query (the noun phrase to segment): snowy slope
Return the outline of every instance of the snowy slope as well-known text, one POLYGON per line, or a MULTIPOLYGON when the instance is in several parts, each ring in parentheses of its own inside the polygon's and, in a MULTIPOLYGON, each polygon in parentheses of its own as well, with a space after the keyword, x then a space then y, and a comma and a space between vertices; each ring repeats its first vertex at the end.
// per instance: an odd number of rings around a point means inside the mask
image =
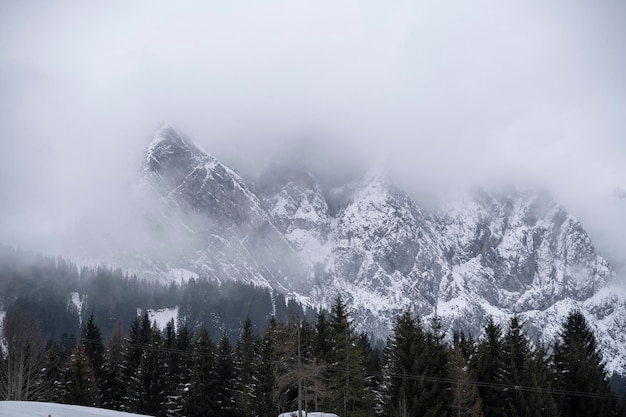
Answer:
POLYGON ((626 362, 626 292, 610 285, 615 271, 597 251, 581 223, 544 191, 518 189, 474 190, 422 203, 394 184, 381 169, 373 169, 360 180, 325 190, 312 172, 300 167, 272 166, 250 187, 240 176, 166 124, 156 132, 144 159, 141 181, 145 189, 157 196, 157 210, 148 213, 156 248, 151 254, 137 254, 135 261, 140 271, 151 271, 166 281, 180 275, 177 271, 223 280, 233 280, 271 287, 313 306, 328 306, 340 294, 350 303, 355 319, 361 328, 381 338, 388 334, 395 317, 408 307, 427 317, 436 313, 442 318, 447 330, 461 329, 478 335, 489 316, 504 323, 515 312, 526 319, 529 332, 549 343, 569 310, 579 307, 594 326, 611 370, 624 369, 626 362))
POLYGON ((94 417, 139 417, 144 415, 128 413, 110 410, 81 406, 39 402, 5 401, 0 401, 0 417, 94 417))
POLYGON ((146 152, 141 180, 145 188, 156 195, 159 199, 157 215, 153 215, 152 222, 157 232, 154 237, 155 242, 170 239, 172 234, 176 235, 180 244, 175 247, 165 246, 161 249, 159 270, 169 275, 183 269, 192 273, 221 280, 235 280, 287 291, 300 289, 304 275, 297 254, 281 232, 274 226, 257 196, 251 192, 240 176, 194 144, 187 138, 168 125, 163 125, 155 134, 146 152), (167 236, 161 236, 157 233, 162 230, 167 230, 167 236))

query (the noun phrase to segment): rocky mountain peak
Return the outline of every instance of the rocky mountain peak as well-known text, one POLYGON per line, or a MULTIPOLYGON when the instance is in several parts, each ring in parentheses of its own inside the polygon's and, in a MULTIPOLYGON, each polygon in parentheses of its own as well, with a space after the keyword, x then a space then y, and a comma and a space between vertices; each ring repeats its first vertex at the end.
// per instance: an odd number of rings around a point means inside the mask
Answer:
POLYGON ((151 143, 148 146, 144 157, 143 168, 144 173, 152 183, 158 184, 168 190, 172 190, 181 184, 185 176, 196 166, 204 161, 211 159, 210 155, 198 147, 193 141, 170 125, 164 122, 154 133, 151 143))
MULTIPOLYGON (((174 224, 179 236, 193 236, 193 244, 168 259, 164 268, 185 269, 220 280, 235 280, 271 287, 312 306, 329 306, 338 294, 348 300, 361 329, 381 337, 387 336, 395 316, 408 307, 426 317, 437 312, 447 331, 462 329, 477 336, 489 315, 504 323, 514 312, 521 315, 535 334, 550 339, 561 318, 573 308, 581 308, 592 319, 626 322, 626 295, 604 296, 613 269, 597 252, 581 223, 545 191, 510 188, 498 190, 477 189, 448 196, 440 201, 423 203, 396 184, 379 164, 351 182, 320 183, 313 172, 295 164, 272 166, 251 186, 234 171, 199 148, 185 136, 166 124, 157 131, 146 153, 144 169, 164 205, 156 222, 174 224)), ((621 349, 619 340, 626 339, 626 332, 618 333, 609 325, 601 329, 602 343, 620 357, 615 366, 626 363, 626 348, 621 349)))

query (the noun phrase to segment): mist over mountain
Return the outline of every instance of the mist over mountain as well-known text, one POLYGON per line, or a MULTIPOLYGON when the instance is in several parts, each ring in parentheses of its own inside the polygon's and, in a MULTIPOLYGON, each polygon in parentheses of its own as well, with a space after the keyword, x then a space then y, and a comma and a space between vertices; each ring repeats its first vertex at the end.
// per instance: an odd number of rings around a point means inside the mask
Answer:
POLYGON ((478 330, 489 315, 503 321, 513 313, 521 313, 530 332, 550 336, 568 310, 579 307, 594 325, 613 370, 624 366, 626 261, 626 144, 624 138, 626 99, 626 5, 618 0, 598 5, 576 0, 562 4, 485 2, 458 4, 399 1, 392 4, 353 2, 244 2, 246 7, 224 3, 192 1, 177 5, 158 0, 146 4, 110 1, 103 5, 61 1, 35 7, 24 2, 2 2, 0 13, 0 243, 35 250, 91 265, 105 263, 125 267, 143 277, 162 280, 201 275, 223 282, 231 280, 273 289, 310 305, 328 305, 337 294, 345 295, 363 328, 377 335, 388 333, 391 318, 409 305, 423 315, 440 314, 447 329, 478 330), (157 120, 172 120, 181 130, 164 124, 152 135, 157 120))
POLYGON ((360 329, 385 338, 395 317, 408 307, 426 318, 437 313, 448 332, 462 330, 478 335, 489 316, 503 323, 513 314, 521 314, 530 333, 546 340, 554 336, 564 316, 572 309, 581 309, 592 321, 611 370, 621 369, 625 364, 626 292, 621 288, 614 268, 598 251, 582 223, 543 189, 515 186, 441 190, 436 196, 426 193, 418 195, 402 188, 381 164, 361 173, 353 169, 343 182, 319 181, 311 166, 293 161, 269 163, 266 170, 246 180, 170 125, 164 124, 156 131, 146 150, 134 189, 142 203, 128 215, 131 234, 142 237, 127 244, 118 236, 111 236, 106 246, 117 249, 95 254, 103 261, 164 282, 181 279, 178 275, 207 277, 218 282, 238 282, 272 289, 312 307, 328 307, 339 294, 348 301, 360 329))

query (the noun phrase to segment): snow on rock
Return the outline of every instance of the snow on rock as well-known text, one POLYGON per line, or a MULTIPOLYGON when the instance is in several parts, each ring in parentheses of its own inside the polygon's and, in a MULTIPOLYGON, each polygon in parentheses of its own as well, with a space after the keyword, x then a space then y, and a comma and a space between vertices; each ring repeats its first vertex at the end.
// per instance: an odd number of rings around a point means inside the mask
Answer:
POLYGON ((70 298, 68 302, 68 308, 75 310, 78 314, 79 321, 79 325, 82 326, 82 317, 83 305, 86 301, 87 295, 82 295, 77 292, 70 293, 70 298))
MULTIPOLYGON (((151 309, 147 309, 148 316, 151 323, 156 321, 158 329, 165 329, 166 326, 173 318, 175 329, 177 325, 178 311, 178 307, 173 308, 151 309)), ((137 310, 137 316, 143 315, 143 311, 140 307, 137 310)))
POLYGON ((163 231, 155 237, 155 252, 136 256, 141 271, 151 270, 167 279, 178 281, 195 274, 220 281, 233 280, 271 288, 311 305, 327 307, 340 295, 349 303, 356 324, 377 338, 388 336, 396 316, 406 309, 419 312, 424 322, 437 313, 448 332, 460 329, 478 336, 489 317, 503 324, 515 313, 526 319, 528 332, 547 343, 557 333, 565 316, 574 308, 581 309, 595 328, 599 344, 606 353, 609 370, 616 370, 626 362, 626 289, 607 289, 615 275, 613 267, 597 252, 582 224, 545 191, 521 189, 477 190, 446 196, 435 202, 421 202, 392 182, 380 169, 372 170, 362 178, 324 188, 312 172, 300 166, 272 166, 252 185, 171 127, 163 125, 148 148, 144 162, 144 181, 157 193, 162 204, 152 219, 152 230, 163 231))
POLYGON ((150 416, 103 409, 81 406, 41 402, 7 401, 0 401, 0 417, 99 417, 148 417, 150 416))

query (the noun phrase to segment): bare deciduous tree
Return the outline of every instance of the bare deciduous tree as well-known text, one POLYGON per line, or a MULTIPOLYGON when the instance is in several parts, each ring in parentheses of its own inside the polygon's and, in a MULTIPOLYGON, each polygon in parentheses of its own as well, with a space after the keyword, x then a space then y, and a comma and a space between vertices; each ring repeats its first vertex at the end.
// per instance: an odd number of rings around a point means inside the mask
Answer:
POLYGON ((46 399, 46 395, 50 393, 50 386, 44 378, 45 364, 45 352, 44 345, 40 332, 38 321, 24 311, 8 311, 4 319, 3 335, 6 351, 0 367, 0 399, 22 401, 46 399))

